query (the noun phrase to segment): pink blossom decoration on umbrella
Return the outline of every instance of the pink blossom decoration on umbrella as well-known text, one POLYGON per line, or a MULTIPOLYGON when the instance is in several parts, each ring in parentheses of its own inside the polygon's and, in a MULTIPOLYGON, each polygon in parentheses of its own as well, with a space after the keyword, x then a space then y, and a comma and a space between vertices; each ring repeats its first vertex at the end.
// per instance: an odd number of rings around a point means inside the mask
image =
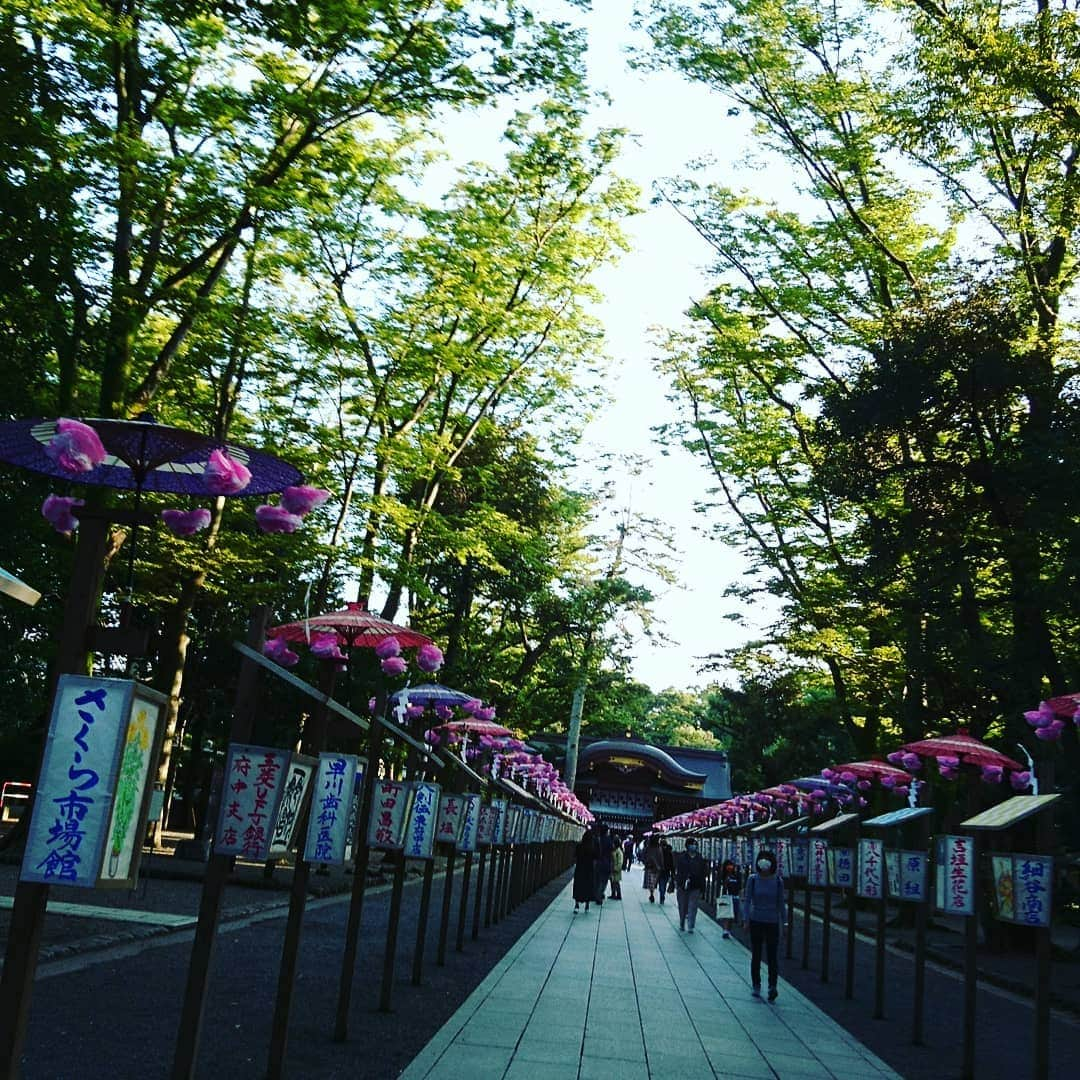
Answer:
POLYGON ((872 781, 865 779, 861 779, 857 781, 856 787, 861 791, 865 791, 870 790, 872 786, 872 781))
POLYGON ((1031 785, 1031 774, 1029 770, 1024 770, 1019 772, 1013 772, 1010 776, 1010 781, 1011 785, 1015 791, 1021 792, 1028 789, 1031 785))
MULTIPOLYGON (((846 770, 839 774, 839 780, 846 784, 854 783, 857 779, 856 773, 846 770)), ((825 775, 823 771, 821 775, 825 775)))
POLYGON ((263 654, 284 667, 291 667, 297 664, 300 656, 289 648, 288 643, 282 638, 268 638, 263 645, 263 654))
POLYGON ((937 762, 940 775, 945 779, 952 780, 957 778, 959 774, 960 761, 958 757, 947 755, 942 755, 937 757, 937 762))
POLYGON ((909 771, 914 772, 921 770, 922 765, 922 760, 917 754, 906 752, 902 754, 900 764, 909 771))
POLYGON ((209 454, 204 473, 204 480, 207 490, 212 493, 222 495, 234 495, 245 489, 251 481, 251 472, 245 465, 231 457, 222 449, 215 449, 209 454))
POLYGON ((340 651, 337 635, 332 633, 316 633, 311 635, 310 648, 312 655, 320 659, 328 659, 337 660, 344 659, 344 654, 340 651))
POLYGON ((435 713, 438 718, 445 721, 453 719, 454 713, 453 707, 440 703, 435 706, 435 713))
POLYGON ((281 507, 265 504, 257 507, 255 511, 256 523, 263 532, 270 533, 294 533, 302 524, 302 519, 298 516, 291 514, 281 507))
POLYGON ((374 650, 376 657, 381 660, 400 656, 402 649, 400 642, 397 637, 392 635, 382 639, 375 645, 374 650))
POLYGON ((1004 770, 1002 766, 998 765, 987 765, 982 767, 981 772, 981 778, 984 782, 991 783, 1001 783, 1004 776, 1004 770))
POLYGON ((423 716, 425 712, 425 707, 422 705, 410 705, 406 707, 406 716, 413 720, 423 716))
POLYGON ((897 750, 886 755, 886 760, 895 765, 902 766, 905 755, 905 751, 897 750))
POLYGON ((190 537, 208 527, 211 521, 211 512, 203 507, 188 511, 173 509, 166 509, 161 512, 161 517, 166 527, 178 537, 190 537))
POLYGON ((76 420, 62 418, 57 421, 55 434, 44 446, 45 453, 62 469, 74 475, 90 472, 105 461, 107 454, 98 434, 93 428, 76 420))
POLYGON ((1055 714, 1053 710, 1046 701, 1040 703, 1038 710, 1030 710, 1024 712, 1024 717, 1028 724, 1037 729, 1045 728, 1055 721, 1055 714))
POLYGON ((483 708, 483 703, 478 699, 473 698, 463 703, 461 707, 464 711, 475 715, 477 710, 483 708))
POLYGON ((1044 741, 1054 741, 1059 740, 1065 727, 1065 722, 1059 719, 1055 719, 1049 724, 1043 727, 1036 728, 1034 733, 1036 737, 1044 741))
POLYGON ((421 670, 427 673, 432 673, 439 670, 443 666, 444 659, 442 651, 438 646, 431 644, 426 644, 419 647, 416 654, 416 663, 421 670))
POLYGON ((392 656, 381 660, 380 667, 384 674, 392 676, 400 676, 406 673, 407 665, 405 659, 399 656, 392 656))
POLYGON ((303 517, 322 504, 329 498, 330 492, 326 490, 305 485, 285 487, 280 496, 280 505, 289 513, 298 516, 303 517))
POLYGON ((424 740, 431 745, 438 745, 440 741, 440 733, 434 729, 427 729, 424 733, 424 740))
POLYGON ((72 512, 74 507, 84 505, 84 500, 77 498, 49 494, 45 499, 41 508, 42 515, 52 526, 56 531, 65 535, 70 535, 78 526, 78 520, 72 512))

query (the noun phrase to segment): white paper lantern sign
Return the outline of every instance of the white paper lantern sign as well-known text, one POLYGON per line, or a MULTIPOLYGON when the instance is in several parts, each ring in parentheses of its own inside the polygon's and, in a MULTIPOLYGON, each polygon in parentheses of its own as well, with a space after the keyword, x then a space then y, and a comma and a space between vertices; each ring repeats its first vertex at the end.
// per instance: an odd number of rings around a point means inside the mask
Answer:
POLYGON ((1053 857, 1024 854, 996 854, 991 857, 994 885, 994 906, 997 919, 1037 927, 1049 927, 1051 922, 1051 886, 1053 875, 1053 857))
POLYGON ((334 865, 344 865, 349 826, 359 772, 359 758, 355 755, 324 752, 320 754, 314 786, 304 854, 305 861, 334 865))
POLYGON ((271 837, 269 853, 270 858, 281 857, 294 847, 294 840, 311 792, 311 781, 317 766, 317 760, 293 753, 283 783, 271 837))
POLYGON ((831 884, 840 888, 850 888, 854 885, 855 875, 855 863, 854 852, 851 847, 830 847, 828 852, 829 862, 829 876, 831 884))
POLYGON ((505 845, 508 841, 507 836, 508 823, 507 821, 508 801, 504 799, 492 800, 491 806, 494 816, 494 823, 492 843, 497 846, 505 845))
POLYGON ((231 743, 228 749, 214 850, 216 854, 237 856, 254 862, 264 862, 269 858, 271 837, 274 833, 278 808, 289 772, 292 755, 290 751, 243 743, 231 743))
POLYGON ((497 810, 490 804, 482 803, 479 808, 477 827, 477 846, 489 846, 493 843, 497 822, 497 810))
POLYGON ((380 850, 397 851, 403 849, 406 826, 408 822, 412 796, 412 786, 404 781, 380 780, 374 786, 371 815, 368 824, 368 847, 380 850))
POLYGON ((473 852, 477 849, 478 841, 478 824, 481 808, 481 796, 477 794, 467 794, 460 797, 463 807, 461 814, 462 824, 461 831, 457 841, 457 850, 464 853, 473 852))
POLYGON ((58 679, 20 874, 20 880, 89 888, 132 887, 136 879, 153 788, 152 777, 157 766, 163 737, 164 695, 131 680, 107 679, 65 674, 58 679))
POLYGON ((974 864, 975 844, 974 838, 969 836, 941 836, 936 839, 935 854, 935 907, 943 913, 969 916, 974 914, 975 868, 974 864))
POLYGON ((817 887, 825 887, 829 885, 828 870, 828 841, 822 838, 816 837, 811 839, 810 844, 809 863, 807 876, 809 885, 817 887))
POLYGON ((859 896, 871 899, 881 899, 884 895, 884 857, 883 840, 868 838, 860 838, 858 852, 857 892, 859 896))
POLYGON ((797 878, 806 878, 808 873, 809 855, 809 844, 807 839, 797 839, 789 842, 791 865, 791 876, 797 878))
POLYGON ((412 783, 412 803, 403 846, 403 851, 406 858, 427 860, 433 857, 434 844, 440 799, 440 785, 433 783, 421 781, 412 783))
POLYGON ((459 842, 464 824, 465 805, 464 796, 456 792, 441 794, 438 810, 435 839, 437 843, 446 843, 457 847, 459 842))

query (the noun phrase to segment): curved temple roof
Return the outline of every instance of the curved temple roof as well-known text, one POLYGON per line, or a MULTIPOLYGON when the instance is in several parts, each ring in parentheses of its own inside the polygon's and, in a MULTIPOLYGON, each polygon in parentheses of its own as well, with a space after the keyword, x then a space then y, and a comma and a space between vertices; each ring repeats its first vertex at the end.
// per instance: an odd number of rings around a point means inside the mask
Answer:
POLYGON ((659 770, 664 781, 675 786, 702 788, 708 775, 686 769, 664 750, 648 744, 623 740, 602 740, 582 748, 579 757, 579 770, 582 766, 609 762, 617 766, 624 765, 659 770))

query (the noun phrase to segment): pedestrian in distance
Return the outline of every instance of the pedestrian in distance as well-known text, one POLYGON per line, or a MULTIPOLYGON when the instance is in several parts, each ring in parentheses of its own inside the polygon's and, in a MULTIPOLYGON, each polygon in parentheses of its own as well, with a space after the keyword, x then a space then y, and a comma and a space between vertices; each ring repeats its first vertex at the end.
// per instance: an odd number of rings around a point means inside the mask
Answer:
POLYGON ((658 835, 654 834, 649 836, 642 857, 644 868, 643 887, 648 890, 650 903, 655 903, 655 891, 660 879, 663 868, 663 855, 658 835))
POLYGON ((594 882, 595 888, 595 900, 598 905, 602 904, 608 887, 612 865, 613 839, 606 824, 600 823, 597 827, 597 853, 594 882))
POLYGON ((744 925, 749 927, 751 942, 751 976, 753 997, 761 997, 760 967, 763 948, 766 953, 768 969, 768 1001, 775 1001, 777 997, 778 965, 777 955, 780 932, 785 916, 785 894, 783 880, 777 872, 777 860, 774 853, 766 850, 758 853, 754 871, 747 880, 744 898, 744 925))
POLYGON ((573 883, 574 913, 580 911, 580 904, 584 903, 586 913, 595 897, 595 869, 598 850, 597 836, 591 825, 580 839, 575 849, 575 869, 573 883))
POLYGON ((610 899, 621 901, 621 883, 624 853, 621 845, 616 836, 612 852, 612 865, 610 877, 610 899))
POLYGON ((675 879, 680 931, 694 932, 697 911, 700 897, 706 882, 706 863, 699 851, 696 839, 689 837, 686 842, 684 851, 679 854, 675 861, 675 879))
POLYGON ((669 891, 674 891, 675 882, 674 878, 675 872, 674 852, 670 844, 666 839, 661 839, 660 844, 662 859, 662 866, 659 881, 660 904, 665 903, 665 894, 669 891))
POLYGON ((719 876, 718 914, 725 911, 730 911, 728 915, 720 914, 720 920, 723 938, 730 938, 733 924, 739 918, 741 883, 739 871, 733 860, 727 860, 722 865, 719 876))
POLYGON ((623 845, 623 853, 624 857, 623 864, 623 869, 628 870, 634 862, 634 852, 635 846, 632 834, 628 835, 623 845))

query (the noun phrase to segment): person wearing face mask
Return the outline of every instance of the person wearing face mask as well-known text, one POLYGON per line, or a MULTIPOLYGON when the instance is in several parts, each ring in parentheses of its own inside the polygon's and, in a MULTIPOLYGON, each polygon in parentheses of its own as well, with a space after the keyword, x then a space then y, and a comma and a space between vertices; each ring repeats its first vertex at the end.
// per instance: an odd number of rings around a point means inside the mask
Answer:
POLYGON ((776 855, 770 851, 761 851, 756 859, 755 870, 747 880, 743 904, 744 926, 749 926, 751 941, 751 976, 753 997, 761 998, 760 966, 763 946, 766 952, 768 971, 768 1001, 775 1001, 777 997, 778 963, 777 958, 780 929, 785 917, 785 897, 783 879, 778 875, 776 855))
POLYGON ((693 934, 700 895, 705 886, 706 868, 704 860, 698 850, 697 841, 692 837, 687 839, 684 851, 680 853, 675 862, 675 876, 676 893, 680 924, 680 931, 685 930, 693 934))

